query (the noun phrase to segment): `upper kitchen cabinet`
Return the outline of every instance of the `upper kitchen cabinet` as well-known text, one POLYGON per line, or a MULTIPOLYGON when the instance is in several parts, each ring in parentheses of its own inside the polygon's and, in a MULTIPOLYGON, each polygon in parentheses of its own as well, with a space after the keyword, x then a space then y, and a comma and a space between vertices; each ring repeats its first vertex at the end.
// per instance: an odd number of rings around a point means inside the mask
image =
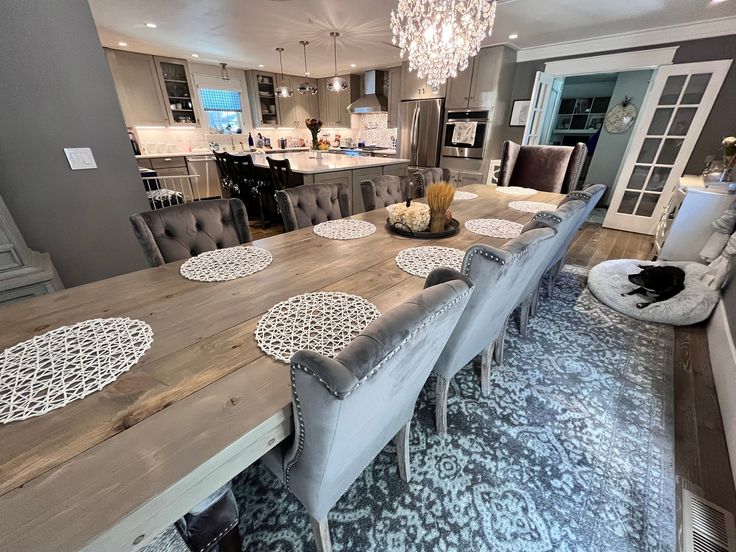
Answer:
POLYGON ((324 126, 330 128, 349 128, 351 125, 351 115, 346 108, 360 96, 360 77, 356 75, 340 75, 348 81, 348 89, 338 92, 329 91, 326 86, 326 79, 318 79, 319 114, 324 126))
POLYGON ((153 57, 149 55, 105 49, 105 53, 112 75, 125 121, 126 126, 147 125, 161 126, 169 123, 166 106, 164 102, 155 62, 153 57))
MULTIPOLYGON (((277 97, 280 126, 285 127, 302 129, 306 128, 305 121, 308 118, 319 118, 320 114, 318 99, 316 95, 310 95, 300 94, 296 89, 299 83, 305 81, 304 77, 292 76, 284 76, 284 84, 295 91, 290 98, 285 98, 277 97)), ((308 79, 313 86, 317 88, 317 81, 313 79, 308 79)))
POLYGON ((513 52, 505 46, 495 46, 481 49, 477 55, 469 61, 469 66, 456 77, 448 80, 448 90, 446 104, 447 109, 482 108, 489 109, 494 107, 496 103, 499 83, 502 70, 511 63, 515 61, 511 59, 513 52))
POLYGON ((195 100, 192 96, 193 86, 187 62, 184 60, 154 56, 155 63, 162 91, 164 95, 169 125, 174 126, 185 125, 190 126, 198 123, 195 111, 195 100))
POLYGON ((402 89, 401 100, 412 100, 438 98, 444 98, 446 93, 446 84, 441 85, 436 92, 428 85, 424 79, 418 78, 416 71, 409 71, 409 65, 406 61, 402 66, 401 89, 402 89))
POLYGON ((402 91, 402 66, 397 66, 389 69, 387 87, 385 94, 388 100, 388 117, 387 122, 388 128, 397 128, 399 123, 399 118, 398 114, 402 91))
MULTIPOLYGON (((273 73, 269 73, 257 71, 246 71, 246 81, 248 90, 249 104, 251 109, 253 124, 257 127, 276 127, 280 126, 279 107, 275 93, 276 81, 276 77, 273 73)), ((290 126, 287 120, 284 126, 290 126)))

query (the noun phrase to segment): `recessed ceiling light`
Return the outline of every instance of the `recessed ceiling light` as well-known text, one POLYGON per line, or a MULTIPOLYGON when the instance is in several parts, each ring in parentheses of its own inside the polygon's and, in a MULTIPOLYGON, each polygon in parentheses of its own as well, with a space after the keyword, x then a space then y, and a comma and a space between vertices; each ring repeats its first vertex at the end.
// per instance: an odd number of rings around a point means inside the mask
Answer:
POLYGON ((263 64, 259 64, 258 66, 259 68, 263 68, 265 66, 263 64))
POLYGON ((721 3, 727 1, 725 0, 711 0, 711 3, 716 4, 721 3))
POLYGON ((197 58, 199 57, 199 54, 194 53, 190 55, 192 56, 190 57, 197 58))
POLYGON ((128 43, 123 41, 119 41, 121 42, 118 42, 118 46, 125 47, 129 46, 128 45, 128 43))
POLYGON ((518 34, 514 33, 512 34, 510 34, 508 38, 511 40, 514 40, 518 38, 518 34))
POLYGON ((350 66, 350 67, 355 68, 357 65, 355 63, 351 63, 350 66))
POLYGON ((157 24, 148 22, 143 25, 148 28, 157 28, 157 24))

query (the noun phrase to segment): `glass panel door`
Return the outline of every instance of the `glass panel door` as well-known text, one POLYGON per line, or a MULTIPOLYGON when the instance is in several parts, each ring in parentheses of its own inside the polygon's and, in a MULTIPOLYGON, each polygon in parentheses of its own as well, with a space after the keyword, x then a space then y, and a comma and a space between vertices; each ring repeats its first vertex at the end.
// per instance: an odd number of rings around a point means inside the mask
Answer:
POLYGON ((661 211, 678 182, 730 65, 730 61, 709 62, 663 66, 657 72, 649 93, 642 105, 630 144, 621 166, 604 226, 653 235, 661 211))
POLYGON ((541 72, 537 72, 531 99, 529 113, 524 132, 523 144, 530 145, 536 145, 540 144, 546 115, 547 107, 554 89, 554 77, 548 74, 541 72))

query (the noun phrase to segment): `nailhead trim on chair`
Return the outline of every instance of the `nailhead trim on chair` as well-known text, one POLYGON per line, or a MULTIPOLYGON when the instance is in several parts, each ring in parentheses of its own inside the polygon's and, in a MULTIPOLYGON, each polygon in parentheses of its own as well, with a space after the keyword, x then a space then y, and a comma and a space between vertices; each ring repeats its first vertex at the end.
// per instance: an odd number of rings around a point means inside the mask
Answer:
POLYGON ((476 245, 471 249, 466 261, 464 262, 462 271, 463 275, 468 276, 468 272, 471 261, 476 254, 480 254, 485 257, 497 262, 502 265, 505 265, 507 261, 514 260, 528 253, 533 248, 539 244, 549 239, 553 238, 556 233, 556 230, 554 235, 547 237, 527 247, 515 255, 510 256, 508 259, 504 260, 494 255, 481 250, 476 245))
POLYGON ((546 218, 553 220, 553 221, 558 223, 563 222, 561 218, 551 213, 539 212, 534 215, 533 219, 536 220, 546 218))
POLYGON ((574 199, 578 199, 586 201, 590 200, 591 196, 589 193, 582 191, 574 191, 567 194, 569 198, 574 199))
POLYGON ((300 460, 304 445, 304 426, 302 413, 299 399, 295 384, 295 374, 297 369, 302 371, 316 378, 332 395, 341 400, 346 398, 363 383, 376 374, 378 370, 408 342, 417 333, 425 327, 433 320, 460 301, 475 289, 471 287, 470 289, 458 296, 439 311, 428 318, 419 326, 405 338, 378 363, 372 370, 359 380, 353 388, 341 397, 336 390, 314 372, 304 365, 298 364, 291 364, 291 370, 292 392, 293 392, 299 423, 299 434, 298 447, 293 459, 287 463, 284 472, 284 482, 289 489, 290 469, 300 460))

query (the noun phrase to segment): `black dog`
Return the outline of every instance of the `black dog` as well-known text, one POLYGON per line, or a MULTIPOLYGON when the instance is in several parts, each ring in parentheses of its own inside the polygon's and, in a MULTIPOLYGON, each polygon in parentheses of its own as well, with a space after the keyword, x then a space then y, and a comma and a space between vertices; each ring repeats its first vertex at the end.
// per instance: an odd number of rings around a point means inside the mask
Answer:
POLYGON ((642 270, 637 274, 632 274, 628 276, 630 282, 640 287, 622 295, 627 295, 640 294, 653 299, 651 302, 642 302, 636 304, 637 308, 644 308, 653 303, 666 300, 675 296, 685 288, 684 284, 685 276, 684 271, 680 268, 672 266, 652 266, 638 265, 642 270))

